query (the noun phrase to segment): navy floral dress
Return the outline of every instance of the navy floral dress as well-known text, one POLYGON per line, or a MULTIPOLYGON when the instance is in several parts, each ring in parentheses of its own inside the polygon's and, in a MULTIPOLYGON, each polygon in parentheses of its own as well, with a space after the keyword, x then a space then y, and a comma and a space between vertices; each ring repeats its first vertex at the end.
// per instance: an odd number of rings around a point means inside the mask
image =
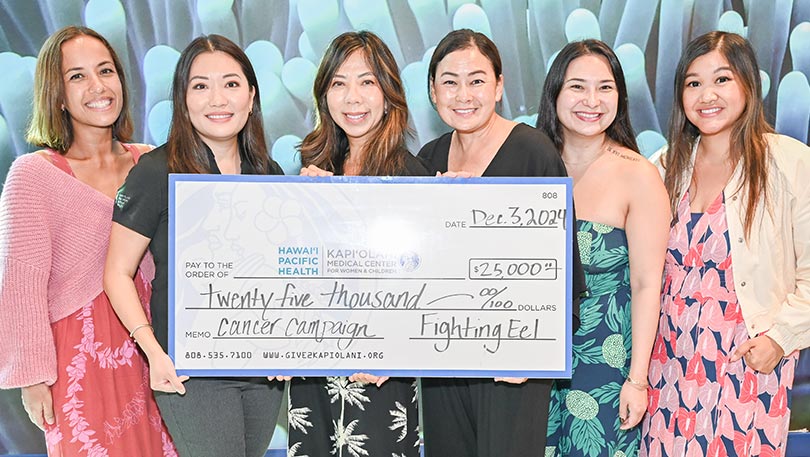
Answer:
POLYGON ((585 456, 636 456, 640 440, 640 426, 624 432, 618 417, 619 395, 630 366, 631 340, 631 296, 629 263, 626 232, 622 229, 599 223, 577 220, 577 239, 589 296, 581 302, 581 325, 573 339, 573 374, 571 380, 556 380, 552 389, 546 455, 585 456))

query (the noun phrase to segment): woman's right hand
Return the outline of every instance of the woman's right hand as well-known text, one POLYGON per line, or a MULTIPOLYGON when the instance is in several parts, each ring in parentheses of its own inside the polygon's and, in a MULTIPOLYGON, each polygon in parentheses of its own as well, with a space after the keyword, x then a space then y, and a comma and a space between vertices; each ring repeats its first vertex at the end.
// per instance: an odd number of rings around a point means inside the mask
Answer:
POLYGON ((189 376, 177 376, 174 364, 171 359, 165 352, 161 353, 149 358, 150 381, 152 390, 170 393, 177 393, 181 395, 185 395, 185 388, 183 383, 189 379, 189 376))
POLYGON ((23 406, 29 417, 32 422, 43 431, 45 430, 45 424, 50 425, 54 424, 53 402, 50 387, 43 383, 32 385, 21 388, 23 406))
POLYGON ((300 173, 301 176, 319 177, 332 176, 334 175, 334 173, 324 170, 316 166, 312 165, 307 165, 309 166, 301 168, 300 173))
POLYGON ((648 400, 648 396, 647 387, 641 387, 625 380, 620 392, 619 418, 621 423, 620 430, 628 430, 638 425, 641 421, 647 408, 648 400))

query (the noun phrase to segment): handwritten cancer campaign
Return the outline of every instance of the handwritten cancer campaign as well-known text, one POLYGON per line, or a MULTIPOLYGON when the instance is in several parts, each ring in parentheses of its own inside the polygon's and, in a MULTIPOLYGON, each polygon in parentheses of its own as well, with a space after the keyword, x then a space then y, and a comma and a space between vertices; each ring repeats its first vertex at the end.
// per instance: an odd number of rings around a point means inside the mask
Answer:
POLYGON ((571 296, 570 277, 571 237, 570 180, 566 178, 320 178, 190 175, 170 175, 170 352, 180 373, 204 376, 305 375, 318 376, 372 372, 379 375, 564 377, 570 375, 571 296))

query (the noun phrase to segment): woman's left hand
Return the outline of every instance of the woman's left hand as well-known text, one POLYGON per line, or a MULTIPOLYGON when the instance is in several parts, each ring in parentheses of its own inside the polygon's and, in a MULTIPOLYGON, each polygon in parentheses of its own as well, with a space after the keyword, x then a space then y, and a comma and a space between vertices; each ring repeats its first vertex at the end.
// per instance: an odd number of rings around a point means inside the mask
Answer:
POLYGON ((741 358, 745 358, 746 365, 754 370, 764 374, 770 374, 785 355, 783 349, 772 339, 766 335, 760 335, 747 341, 738 347, 731 357, 730 361, 735 362, 741 358))
POLYGON ((620 429, 627 430, 636 426, 641 420, 647 407, 648 401, 648 396, 647 389, 632 385, 628 382, 625 382, 620 390, 619 417, 621 424, 620 429))
POLYGON ((352 382, 360 382, 366 384, 375 384, 378 388, 390 378, 387 376, 376 376, 371 374, 363 373, 355 373, 348 378, 352 382))

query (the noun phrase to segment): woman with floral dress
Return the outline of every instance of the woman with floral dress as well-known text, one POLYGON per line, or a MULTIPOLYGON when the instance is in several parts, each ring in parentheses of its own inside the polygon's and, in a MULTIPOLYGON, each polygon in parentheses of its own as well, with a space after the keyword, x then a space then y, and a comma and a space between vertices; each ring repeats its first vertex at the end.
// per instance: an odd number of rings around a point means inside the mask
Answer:
POLYGON ((574 201, 577 207, 577 235, 589 296, 582 301, 580 311, 582 325, 573 337, 573 371, 571 380, 556 380, 552 388, 549 424, 549 447, 557 456, 637 455, 640 439, 640 422, 647 406, 647 373, 659 312, 661 277, 666 249, 669 218, 666 191, 655 166, 639 154, 630 121, 624 77, 618 58, 606 44, 596 39, 569 43, 559 52, 547 75, 539 110, 538 125, 555 143, 574 182, 574 201))
MULTIPOLYGON (((87 27, 67 26, 48 37, 39 54, 35 74, 33 113, 26 140, 44 149, 20 157, 13 163, 0 199, 0 334, 0 389, 21 387, 23 405, 32 422, 44 430, 48 454, 52 456, 176 456, 175 449, 162 421, 149 385, 149 371, 143 356, 114 311, 101 285, 116 190, 150 146, 127 143, 133 133, 124 70, 108 40, 87 27)), ((146 314, 151 292, 149 281, 155 275, 151 256, 138 258, 125 282, 134 292, 133 305, 146 314)))
POLYGON ((775 134, 764 118, 759 69, 751 45, 739 35, 714 31, 694 39, 686 48, 675 73, 675 100, 670 125, 668 150, 661 156, 673 216, 665 266, 661 318, 650 365, 649 415, 645 418, 641 456, 784 455, 790 413, 788 401, 799 350, 810 345, 810 210, 810 188, 805 181, 810 174, 810 148, 796 140, 775 134))

